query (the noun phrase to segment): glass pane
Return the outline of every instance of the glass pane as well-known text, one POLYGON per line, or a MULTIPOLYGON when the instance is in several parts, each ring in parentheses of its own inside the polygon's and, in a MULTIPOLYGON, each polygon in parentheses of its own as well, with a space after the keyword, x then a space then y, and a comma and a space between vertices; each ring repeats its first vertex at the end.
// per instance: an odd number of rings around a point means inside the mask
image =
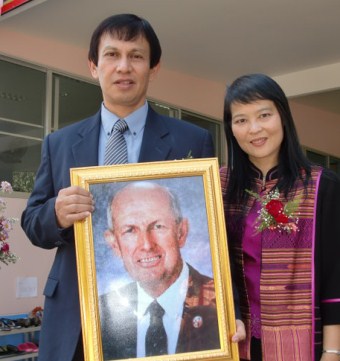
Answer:
POLYGON ((215 148, 215 152, 217 156, 221 159, 220 138, 221 126, 220 124, 215 122, 211 119, 195 114, 186 111, 182 111, 181 114, 182 114, 181 118, 203 128, 208 130, 211 134, 212 135, 215 148))
POLYGON ((324 155, 313 151, 307 150, 306 151, 306 155, 308 159, 316 164, 320 165, 324 167, 327 167, 327 156, 324 155))
POLYGON ((162 115, 167 116, 178 118, 178 110, 174 108, 168 107, 170 106, 163 105, 159 103, 154 102, 149 100, 149 105, 158 113, 162 115))
POLYGON ((34 175, 39 165, 41 144, 44 133, 45 99, 46 99, 46 73, 41 71, 0 59, 0 168, 0 180, 5 180, 10 182, 15 190, 29 192, 32 187, 34 175))
POLYGON ((0 180, 5 180, 11 183, 15 191, 31 192, 34 176, 39 165, 40 161, 41 145, 41 141, 34 140, 12 136, 4 135, 0 134, 0 180))
POLYGON ((335 172, 340 175, 340 159, 338 158, 332 157, 331 156, 329 160, 330 164, 330 169, 331 169, 335 172))
POLYGON ((4 118, 8 120, 13 120, 40 126, 43 126, 45 97, 45 82, 46 76, 44 72, 19 65, 2 60, 0 60, 0 118, 4 118))
POLYGON ((100 87, 97 85, 59 75, 54 75, 53 80, 54 97, 55 101, 53 107, 55 128, 60 128, 95 114, 99 110, 102 100, 102 93, 100 87))
POLYGON ((35 140, 40 140, 43 138, 44 134, 43 135, 44 128, 41 126, 34 126, 24 123, 10 120, 6 120, 0 119, 0 134, 9 134, 16 135, 20 134, 26 137, 35 138, 37 139, 35 140))

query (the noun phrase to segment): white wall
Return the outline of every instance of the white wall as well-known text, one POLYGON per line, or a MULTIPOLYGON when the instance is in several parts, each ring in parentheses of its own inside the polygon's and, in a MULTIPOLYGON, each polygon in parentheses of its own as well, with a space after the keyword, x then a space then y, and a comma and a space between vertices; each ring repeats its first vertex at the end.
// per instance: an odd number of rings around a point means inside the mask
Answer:
POLYGON ((296 123, 297 130, 301 143, 309 148, 323 152, 340 158, 340 120, 339 116, 333 113, 324 111, 310 106, 299 105, 291 101, 290 104, 293 116, 296 123))
MULTIPOLYGON (((2 263, 0 265, 0 283, 2 287, 0 299, 0 315, 9 314, 15 314, 28 313, 36 306, 43 306, 43 298, 42 294, 49 270, 55 254, 55 250, 43 250, 34 246, 29 242, 20 226, 20 220, 14 225, 14 229, 9 234, 9 242, 10 248, 20 259, 14 264, 10 264, 7 266, 2 263), (36 297, 31 298, 16 298, 16 286, 18 277, 36 277, 38 282, 38 293, 36 297)), ((27 199, 17 198, 5 198, 0 194, 1 198, 5 199, 7 203, 6 216, 20 219, 22 211, 25 207, 27 199)))

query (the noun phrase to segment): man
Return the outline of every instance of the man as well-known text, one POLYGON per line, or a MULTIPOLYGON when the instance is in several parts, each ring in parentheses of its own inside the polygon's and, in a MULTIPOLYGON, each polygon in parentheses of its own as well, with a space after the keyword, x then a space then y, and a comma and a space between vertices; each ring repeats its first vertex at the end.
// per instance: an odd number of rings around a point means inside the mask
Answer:
POLYGON ((108 213, 109 228, 105 233, 105 239, 116 255, 122 259, 126 270, 135 282, 121 289, 102 296, 100 300, 100 314, 104 360, 141 357, 216 349, 220 348, 214 281, 210 278, 201 274, 192 267, 183 261, 180 251, 185 245, 189 229, 188 219, 183 218, 176 196, 168 189, 152 182, 134 182, 117 192, 112 201, 108 213), (151 337, 156 349, 148 351, 148 330, 152 323, 149 307, 156 302, 164 313, 160 321, 162 329, 151 337), (157 335, 165 330, 163 347, 157 348, 157 335))
POLYGON ((94 209, 91 193, 81 188, 70 186, 69 168, 76 167, 103 165, 105 149, 113 126, 120 119, 124 118, 129 128, 123 135, 126 143, 128 163, 182 159, 190 154, 195 158, 209 157, 214 156, 212 138, 207 131, 185 122, 159 115, 153 111, 146 101, 146 95, 149 82, 155 78, 160 66, 161 48, 157 37, 151 25, 145 20, 131 14, 123 14, 110 17, 97 26, 91 38, 89 53, 89 66, 92 76, 99 81, 103 96, 103 102, 98 113, 89 118, 59 130, 47 136, 43 143, 41 164, 37 173, 34 188, 22 217, 21 224, 28 237, 34 245, 47 249, 57 248, 55 259, 44 290, 45 300, 43 321, 39 345, 39 361, 84 361, 81 337, 80 312, 78 291, 73 224, 88 217, 94 209))

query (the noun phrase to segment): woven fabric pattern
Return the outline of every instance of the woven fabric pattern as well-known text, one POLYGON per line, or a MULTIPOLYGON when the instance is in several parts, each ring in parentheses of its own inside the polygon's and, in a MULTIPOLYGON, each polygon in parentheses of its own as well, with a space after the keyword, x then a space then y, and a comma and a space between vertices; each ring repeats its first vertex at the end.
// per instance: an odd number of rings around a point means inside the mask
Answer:
MULTIPOLYGON (((312 361, 313 342, 319 342, 319 334, 313 334, 313 320, 316 328, 318 320, 318 310, 313 309, 313 295, 312 291, 313 281, 313 238, 315 202, 317 192, 316 181, 320 172, 319 168, 313 168, 307 198, 305 195, 303 185, 299 182, 288 198, 292 199, 297 197, 301 199, 298 211, 298 232, 287 233, 265 229, 261 234, 262 255, 260 288, 261 298, 261 334, 263 361, 312 361)), ((238 205, 229 207, 228 218, 228 238, 231 252, 237 271, 235 271, 235 282, 242 286, 239 291, 241 312, 246 325, 247 335, 251 334, 251 320, 246 283, 243 272, 243 257, 242 240, 245 224, 243 220, 245 216, 238 205)), ((248 336, 247 341, 239 344, 240 355, 241 359, 250 359, 250 339, 248 336)), ((221 173, 221 181, 223 193, 225 194, 227 182, 227 173, 221 173)), ((245 211, 247 215, 255 201, 254 197, 250 197, 245 211)), ((266 181, 267 190, 275 187, 276 179, 266 181)), ((262 186, 262 179, 256 180, 259 194, 262 186)))

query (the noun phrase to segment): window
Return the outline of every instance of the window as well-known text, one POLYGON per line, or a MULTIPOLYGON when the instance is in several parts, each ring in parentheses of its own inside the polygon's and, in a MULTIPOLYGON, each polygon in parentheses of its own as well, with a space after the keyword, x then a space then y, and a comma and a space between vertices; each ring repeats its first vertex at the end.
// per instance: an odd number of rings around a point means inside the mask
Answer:
POLYGON ((212 135, 215 148, 215 152, 221 161, 222 149, 220 140, 222 123, 218 121, 211 118, 200 115, 195 113, 165 105, 149 99, 149 103, 152 108, 159 113, 166 116, 174 117, 185 120, 191 123, 201 127, 208 130, 212 135))
POLYGON ((23 190, 25 191, 31 187, 34 175, 40 162, 40 150, 42 141, 44 134, 44 124, 46 84, 46 72, 0 59, 0 172, 0 179, 8 181, 12 183, 14 190, 23 190))
MULTIPOLYGON (((39 165, 41 156, 41 147, 44 136, 50 132, 61 128, 96 113, 102 101, 102 95, 100 87, 96 84, 86 81, 55 73, 50 70, 19 62, 0 56, 0 180, 8 180, 16 191, 30 192, 33 186, 35 174, 39 165)), ((219 121, 196 113, 170 106, 150 99, 148 104, 160 114, 185 120, 208 130, 212 135, 215 147, 215 151, 221 162, 224 162, 223 124, 219 121)), ((327 167, 340 174, 340 159, 311 149, 306 149, 306 156, 315 163, 327 167)))
POLYGON ((306 155, 309 160, 318 165, 320 165, 324 167, 327 167, 328 160, 326 155, 321 154, 314 151, 308 150, 306 150, 306 155))
POLYGON ((181 112, 181 119, 188 121, 203 128, 208 130, 211 134, 212 135, 215 149, 215 153, 219 158, 221 161, 221 154, 222 150, 220 144, 220 139, 222 123, 214 120, 210 118, 206 117, 190 112, 183 110, 181 112))
MULTIPOLYGON (((41 68, 3 57, 0 58, 0 180, 6 180, 11 183, 15 191, 30 192, 33 186, 35 174, 40 163, 42 142, 45 135, 96 113, 102 101, 101 89, 97 84, 56 73, 48 69, 41 68)), ((218 121, 198 114, 163 104, 149 99, 150 106, 161 114, 185 120, 209 130, 213 137, 216 153, 219 157, 222 153, 221 134, 222 124, 218 121)))
POLYGON ((337 158, 330 156, 329 159, 329 168, 333 170, 335 172, 340 175, 340 159, 338 158, 337 158))
POLYGON ((320 153, 316 151, 308 149, 306 149, 306 155, 308 159, 316 164, 320 165, 324 167, 329 168, 335 172, 340 175, 340 159, 326 154, 320 153))
POLYGON ((59 129, 96 113, 100 107, 102 100, 102 95, 100 87, 98 85, 57 74, 53 74, 53 105, 52 130, 59 129))
POLYGON ((179 118, 179 113, 178 109, 168 106, 164 104, 161 104, 157 102, 152 100, 147 100, 149 101, 149 105, 158 113, 162 115, 172 117, 179 118))
POLYGON ((44 136, 49 132, 67 125, 91 115, 98 111, 102 98, 101 91, 98 85, 53 73, 49 70, 32 67, 0 58, 0 180, 5 180, 11 183, 15 191, 30 192, 33 186, 35 174, 40 163, 41 155, 41 147, 44 136))

